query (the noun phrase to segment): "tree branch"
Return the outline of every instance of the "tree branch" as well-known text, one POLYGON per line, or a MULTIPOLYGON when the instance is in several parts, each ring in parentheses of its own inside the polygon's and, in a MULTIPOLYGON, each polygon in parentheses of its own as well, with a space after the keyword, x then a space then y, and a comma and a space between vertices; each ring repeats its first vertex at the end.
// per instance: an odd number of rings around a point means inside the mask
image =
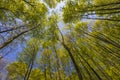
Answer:
POLYGON ((15 36, 9 39, 1 45, 0 44, 0 49, 4 48, 6 46, 16 39, 20 36, 23 35, 23 34, 28 32, 37 28, 37 27, 38 26, 34 27, 28 30, 26 30, 15 36))

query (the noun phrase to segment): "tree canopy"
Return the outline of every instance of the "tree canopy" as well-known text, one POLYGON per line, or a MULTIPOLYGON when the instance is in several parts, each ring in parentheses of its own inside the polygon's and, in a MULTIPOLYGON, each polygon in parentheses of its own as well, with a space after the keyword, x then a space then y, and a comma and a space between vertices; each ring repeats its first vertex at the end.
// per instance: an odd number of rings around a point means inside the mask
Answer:
MULTIPOLYGON (((120 22, 120 1, 118 0, 61 0, 0 0, 0 62, 1 70, 5 69, 7 72, 5 80, 120 80, 120 22), (17 56, 17 60, 10 62, 9 61, 3 66, 5 62, 4 58, 8 56, 10 60, 15 57, 14 52, 17 56), (13 57, 9 57, 10 54, 13 57)), ((3 79, 2 73, 0 71, 0 79, 3 79)))

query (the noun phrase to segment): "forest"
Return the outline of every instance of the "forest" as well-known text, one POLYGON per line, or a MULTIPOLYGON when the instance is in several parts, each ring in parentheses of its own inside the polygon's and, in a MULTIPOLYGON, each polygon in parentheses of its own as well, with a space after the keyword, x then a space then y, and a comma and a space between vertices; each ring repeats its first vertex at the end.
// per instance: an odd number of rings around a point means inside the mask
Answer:
POLYGON ((0 80, 120 80, 120 0, 0 0, 0 80))

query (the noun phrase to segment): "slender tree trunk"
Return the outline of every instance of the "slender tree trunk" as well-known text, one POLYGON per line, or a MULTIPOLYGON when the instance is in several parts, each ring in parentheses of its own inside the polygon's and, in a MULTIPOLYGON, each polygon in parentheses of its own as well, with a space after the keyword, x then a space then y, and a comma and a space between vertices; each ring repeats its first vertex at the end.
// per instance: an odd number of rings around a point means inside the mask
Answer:
POLYGON ((29 77, 33 67, 34 63, 34 61, 32 61, 28 74, 27 78, 25 79, 28 80, 29 80, 29 77))
POLYGON ((33 51, 33 57, 32 57, 29 65, 26 73, 25 74, 24 80, 28 80, 33 67, 36 54, 35 56, 34 52, 33 51))
POLYGON ((92 76, 88 70, 88 69, 84 64, 81 59, 80 57, 79 60, 84 67, 86 71, 90 78, 88 79, 93 80, 92 77, 92 76))
POLYGON ((66 50, 67 50, 70 57, 72 61, 74 66, 79 78, 79 80, 83 80, 83 78, 78 66, 76 63, 74 58, 69 48, 63 43, 62 44, 66 50))
POLYGON ((46 64, 45 66, 44 74, 45 76, 45 80, 47 80, 47 76, 46 69, 46 64))
POLYGON ((31 65, 31 63, 29 63, 26 73, 25 72, 24 80, 26 80, 27 75, 29 71, 29 69, 31 65))
POLYGON ((62 33, 59 28, 58 26, 57 28, 61 36, 62 40, 62 42, 59 40, 63 46, 67 51, 72 61, 76 71, 78 76, 79 80, 83 80, 83 78, 78 66, 76 63, 74 58, 68 46, 66 44, 65 46, 64 37, 62 33))
POLYGON ((54 46, 56 57, 56 61, 57 67, 59 78, 59 80, 62 80, 60 70, 59 71, 60 67, 60 63, 59 59, 56 48, 54 46))
MULTIPOLYGON (((86 60, 86 58, 85 60, 83 56, 79 54, 79 55, 85 62, 94 73, 94 74, 97 76, 98 80, 102 80, 100 76, 98 74, 90 65, 86 60)), ((75 47, 76 51, 80 52, 76 49, 75 47)), ((84 52, 83 51, 83 53, 84 53, 84 52)))
MULTIPOLYGON (((84 33, 94 38, 104 42, 112 45, 118 48, 120 48, 120 44, 117 43, 109 38, 110 39, 106 39, 109 37, 105 38, 103 38, 105 37, 107 36, 105 36, 102 34, 103 35, 104 37, 102 37, 95 35, 93 35, 83 31, 84 33)), ((82 31, 82 30, 81 29, 81 31, 82 31)))
POLYGON ((50 55, 49 58, 49 75, 52 80, 52 78, 51 67, 50 55))

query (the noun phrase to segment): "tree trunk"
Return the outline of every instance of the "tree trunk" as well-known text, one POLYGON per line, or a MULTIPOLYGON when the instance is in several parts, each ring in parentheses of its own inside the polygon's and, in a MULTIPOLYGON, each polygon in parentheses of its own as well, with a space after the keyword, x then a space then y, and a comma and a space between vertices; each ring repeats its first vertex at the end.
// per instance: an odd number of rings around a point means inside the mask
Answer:
POLYGON ((66 50, 67 50, 70 57, 72 61, 76 71, 78 75, 79 80, 83 80, 83 78, 78 66, 76 63, 74 58, 69 48, 63 43, 62 44, 66 50))

